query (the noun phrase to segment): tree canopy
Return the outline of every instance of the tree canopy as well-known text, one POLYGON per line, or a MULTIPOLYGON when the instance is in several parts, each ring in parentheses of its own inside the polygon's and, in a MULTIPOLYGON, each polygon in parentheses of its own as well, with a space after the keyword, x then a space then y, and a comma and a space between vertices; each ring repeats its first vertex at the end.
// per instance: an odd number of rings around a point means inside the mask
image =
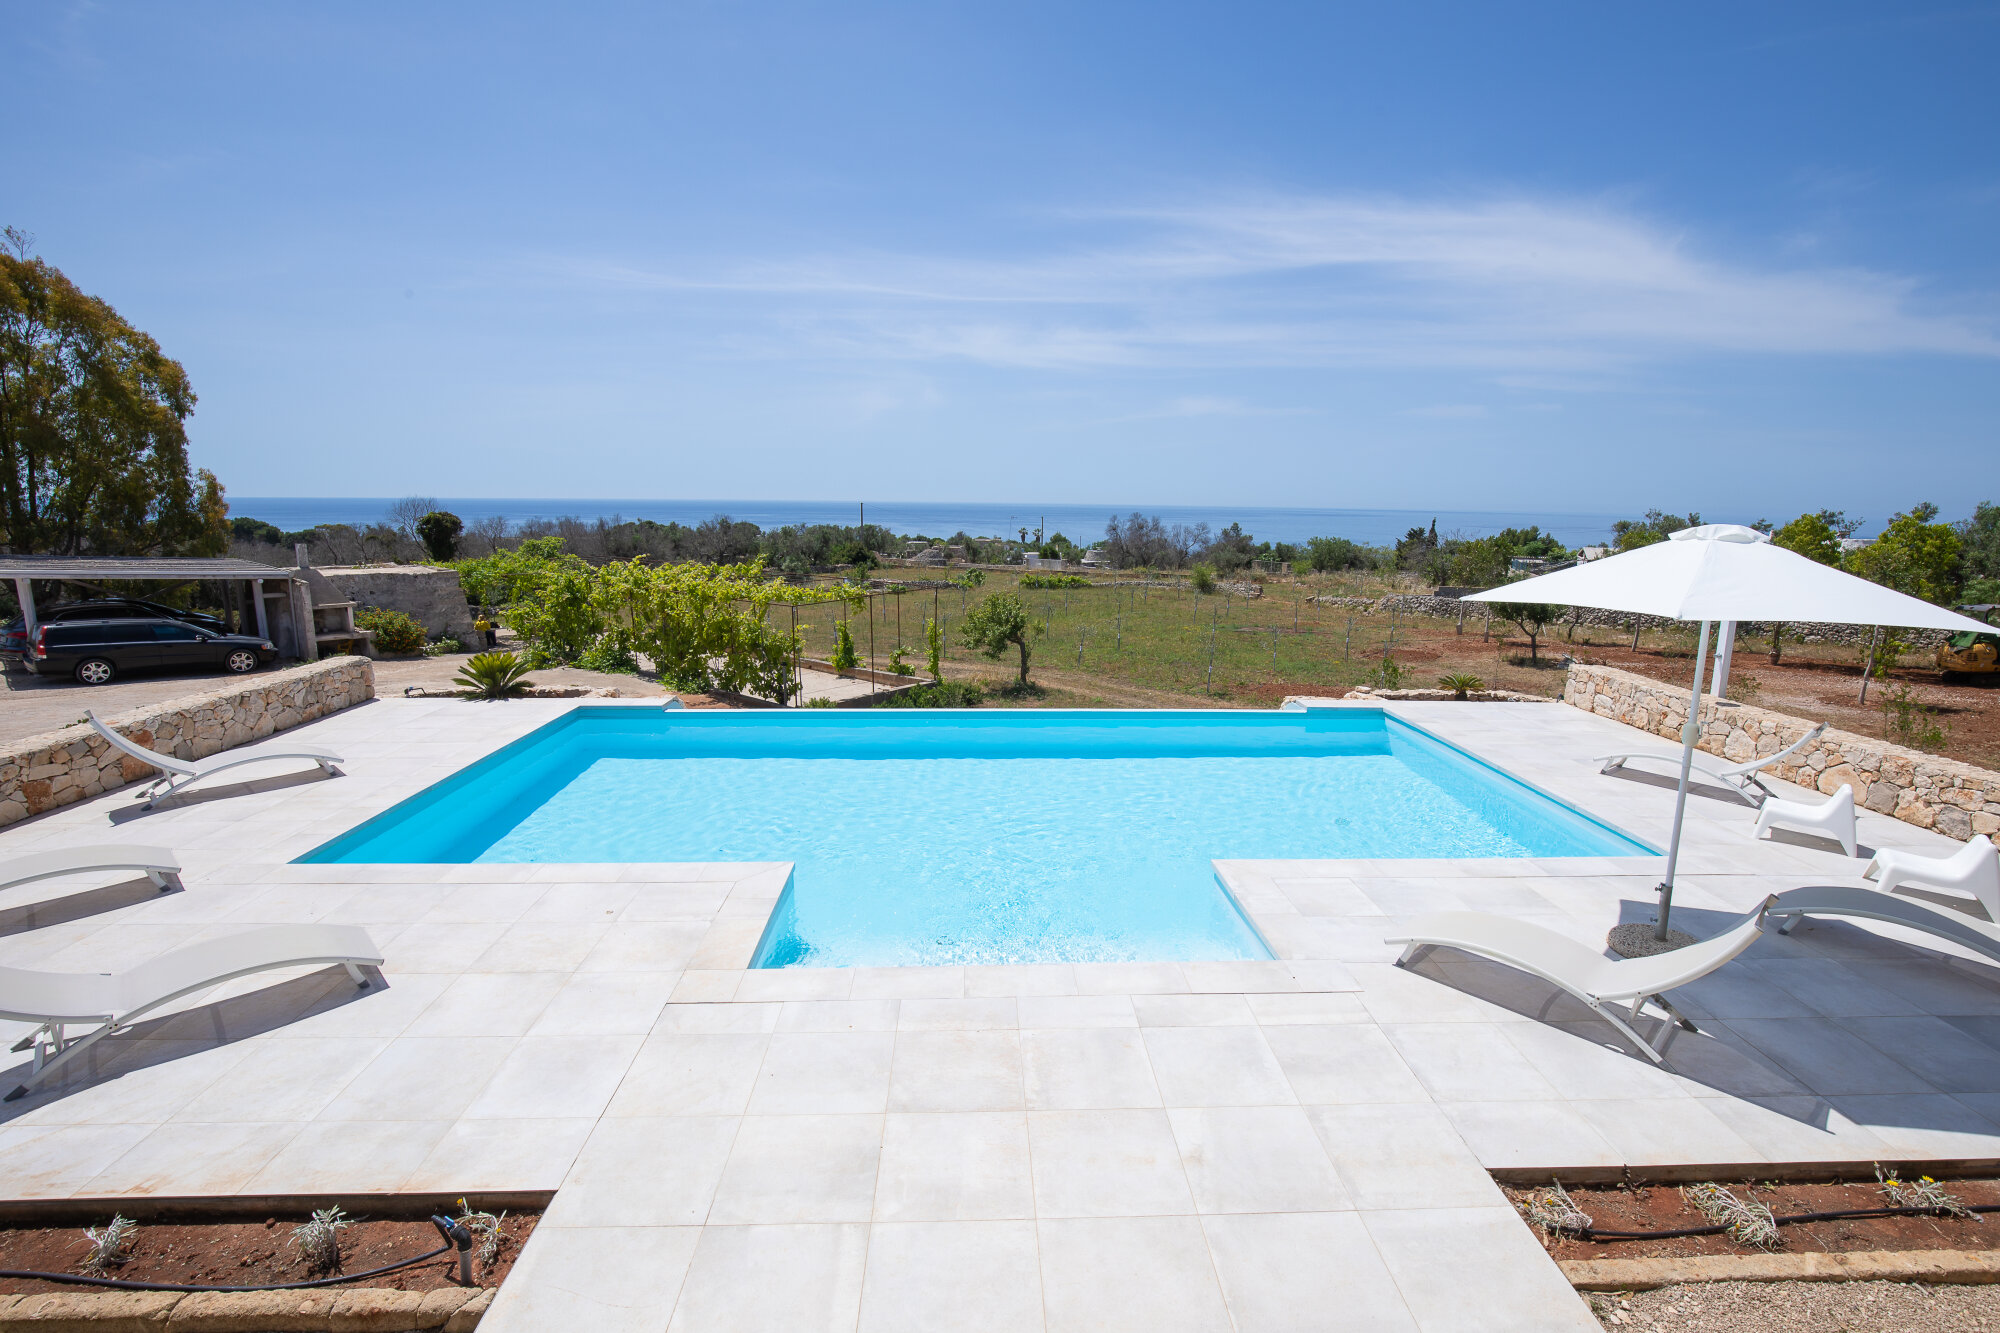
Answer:
POLYGON ((1963 540, 1951 524, 1936 522, 1938 507, 1925 502, 1893 516, 1880 536, 1848 557, 1850 571, 1894 590, 1938 604, 1949 604, 1959 590, 1963 540))
POLYGON ((997 593, 988 596, 972 609, 961 623, 961 639, 966 646, 977 650, 990 659, 998 659, 1009 646, 1017 647, 1019 656, 1019 684, 1028 685, 1031 653, 1029 641, 1040 628, 1032 622, 1027 608, 1020 598, 1011 594, 997 593))
POLYGON ((1859 525, 1859 520, 1850 520, 1840 511, 1821 510, 1815 513, 1804 514, 1771 532, 1773 544, 1826 565, 1838 566, 1842 561, 1841 539, 1851 534, 1859 525))
POLYGON ((102 299, 85 294, 58 269, 30 253, 33 241, 10 226, 0 253, 0 548, 12 553, 133 556, 163 554, 214 555, 226 550, 230 536, 222 486, 209 470, 191 471, 184 425, 197 400, 183 368, 102 299))

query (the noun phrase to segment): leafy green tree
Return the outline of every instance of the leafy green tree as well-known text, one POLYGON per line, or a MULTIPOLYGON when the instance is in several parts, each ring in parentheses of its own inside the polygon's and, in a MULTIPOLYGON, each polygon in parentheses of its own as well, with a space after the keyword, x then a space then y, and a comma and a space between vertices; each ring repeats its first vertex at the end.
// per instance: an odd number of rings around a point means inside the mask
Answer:
POLYGON ((1492 603, 1493 614, 1516 624, 1530 640, 1531 662, 1538 662, 1538 639, 1566 614, 1569 608, 1547 604, 1517 603, 1492 603))
POLYGON ((164 354, 156 341, 121 318, 107 302, 81 292, 60 270, 31 254, 32 239, 10 226, 0 247, 0 548, 13 553, 129 556, 163 554, 215 555, 226 550, 230 536, 222 487, 211 471, 190 469, 184 424, 197 400, 182 366, 164 354))
POLYGON ((1969 580, 1987 580, 2000 578, 2000 505, 1982 501, 1977 505, 1974 516, 1955 525, 1962 544, 1962 574, 1969 580))
POLYGON ((432 510, 419 517, 415 525, 417 534, 432 560, 441 563, 452 561, 455 555, 457 541, 464 531, 464 524, 459 517, 447 511, 432 510))
POLYGON ((1859 523, 1849 523, 1839 511, 1822 510, 1815 513, 1803 514, 1771 533, 1773 544, 1827 565, 1838 566, 1841 561, 1840 539, 1852 532, 1859 523))
POLYGON ((1019 650, 1019 684, 1028 685, 1031 653, 1030 640, 1041 628, 1031 621, 1026 605, 1015 595, 997 592, 986 597, 969 612, 961 626, 962 642, 968 647, 977 650, 990 660, 998 660, 1011 645, 1019 650))
MULTIPOLYGON (((1771 532, 1772 543, 1823 564, 1838 567, 1842 559, 1841 540, 1860 527, 1861 519, 1849 519, 1842 511, 1823 510, 1803 515, 1771 532)), ((1781 662, 1784 625, 1780 623, 1771 625, 1770 661, 1775 665, 1781 662)), ((1756 524, 1761 530, 1771 531, 1769 523, 1756 524)))
POLYGON ((1936 522, 1937 506, 1927 502, 1892 517, 1879 538, 1849 555, 1848 566, 1851 572, 1901 592, 1941 605, 1949 604, 1958 592, 1963 541, 1950 524, 1936 522))
POLYGON ((1675 532, 1702 525, 1701 514, 1692 511, 1684 517, 1653 509, 1647 511, 1642 520, 1620 520, 1613 524, 1613 547, 1620 553, 1666 540, 1675 532))

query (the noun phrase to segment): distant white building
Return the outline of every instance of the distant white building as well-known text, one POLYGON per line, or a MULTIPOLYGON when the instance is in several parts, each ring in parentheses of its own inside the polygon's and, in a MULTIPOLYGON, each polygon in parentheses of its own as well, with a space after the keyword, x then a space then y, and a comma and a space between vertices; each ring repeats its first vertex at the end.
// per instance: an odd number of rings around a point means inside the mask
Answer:
POLYGON ((1106 566, 1110 563, 1101 548, 1092 548, 1084 554, 1081 560, 1081 566, 1088 568, 1101 568, 1106 566))
POLYGON ((1843 555, 1871 546, 1875 539, 1847 537, 1839 539, 1839 546, 1843 555))
POLYGON ((1594 545, 1581 548, 1578 557, 1580 563, 1586 563, 1607 557, 1611 552, 1610 547, 1603 545, 1594 545))

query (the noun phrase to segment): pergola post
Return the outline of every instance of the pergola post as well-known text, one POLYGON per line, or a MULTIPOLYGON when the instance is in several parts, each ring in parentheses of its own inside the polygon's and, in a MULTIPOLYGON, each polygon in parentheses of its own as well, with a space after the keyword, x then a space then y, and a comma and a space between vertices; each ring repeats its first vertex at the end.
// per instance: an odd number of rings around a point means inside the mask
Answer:
POLYGON ((31 650, 38 626, 37 614, 31 587, 31 579, 24 577, 17 577, 13 581, 22 611, 27 638, 31 650))
POLYGON ((268 641, 270 637, 265 604, 264 579, 251 580, 251 589, 253 601, 256 630, 259 637, 268 641))

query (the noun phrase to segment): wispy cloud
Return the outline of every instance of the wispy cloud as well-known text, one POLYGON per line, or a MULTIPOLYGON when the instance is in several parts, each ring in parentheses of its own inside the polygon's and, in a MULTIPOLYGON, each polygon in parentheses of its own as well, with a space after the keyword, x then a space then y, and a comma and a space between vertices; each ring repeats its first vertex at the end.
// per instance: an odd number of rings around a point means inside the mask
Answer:
POLYGON ((1931 297, 1918 277, 1854 267, 1798 267, 1723 258, 1663 224, 1602 204, 1515 198, 1449 203, 1355 197, 1267 197, 1065 213, 1071 243, 1042 253, 935 255, 863 252, 737 262, 700 269, 599 262, 563 264, 564 278, 634 293, 673 293, 736 304, 790 352, 1047 368, 1310 366, 1427 366, 1483 369, 1493 374, 1593 372, 1664 358, 1699 354, 2000 356, 1993 304, 1954 308, 1931 297))

